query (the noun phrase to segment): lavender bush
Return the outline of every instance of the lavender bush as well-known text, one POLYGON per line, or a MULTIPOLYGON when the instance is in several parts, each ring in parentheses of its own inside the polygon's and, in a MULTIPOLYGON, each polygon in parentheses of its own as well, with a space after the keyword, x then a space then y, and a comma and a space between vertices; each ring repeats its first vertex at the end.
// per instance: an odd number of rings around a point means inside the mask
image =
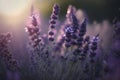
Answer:
POLYGON ((39 35, 37 31, 40 31, 38 30, 34 30, 35 28, 39 29, 39 25, 37 25, 37 18, 33 16, 36 14, 31 15, 32 19, 32 20, 31 24, 26 26, 30 37, 30 43, 36 45, 29 45, 31 51, 29 52, 31 55, 31 65, 33 65, 33 74, 37 74, 36 77, 41 80, 84 80, 94 80, 98 77, 102 78, 104 76, 102 75, 104 72, 104 64, 102 59, 100 62, 100 70, 97 70, 97 64, 100 58, 101 57, 96 57, 97 52, 96 52, 99 41, 99 34, 98 34, 91 39, 86 33, 87 29, 86 30, 87 23, 87 19, 88 18, 84 17, 83 21, 78 20, 76 13, 77 10, 73 6, 69 6, 67 11, 66 20, 63 26, 62 31, 63 29, 63 34, 61 35, 57 34, 57 31, 55 34, 56 23, 60 9, 58 4, 55 4, 53 7, 52 15, 51 15, 49 23, 49 30, 47 36, 48 34, 48 39, 46 36, 45 41, 46 41, 45 43, 43 38, 42 40, 42 35, 39 35), (55 35, 57 35, 62 38, 58 41, 56 41, 56 39, 55 35), (29 29, 31 26, 32 24, 31 32, 29 29), (42 41, 42 45, 38 43, 42 41), (41 37, 40 41, 38 37, 39 36, 41 37), (33 30, 33 34, 31 33, 33 30), (33 40, 32 38, 33 36, 33 40))
MULTIPOLYGON (((105 77, 110 70, 106 58, 107 57, 102 55, 105 53, 101 53, 102 48, 100 46, 101 37, 100 32, 96 34, 94 34, 91 38, 91 35, 87 34, 87 24, 88 20, 85 16, 81 21, 76 14, 77 10, 78 11, 75 7, 70 5, 67 10, 66 19, 62 26, 58 31, 57 26, 58 28, 57 23, 59 19, 58 17, 59 17, 60 8, 58 4, 54 4, 52 12, 49 22, 48 30, 45 35, 48 35, 44 37, 41 32, 40 25, 39 17, 39 13, 35 12, 35 11, 32 6, 31 14, 25 26, 26 31, 28 35, 29 40, 27 50, 29 54, 29 62, 28 60, 29 65, 23 65, 23 67, 18 67, 17 61, 13 59, 12 55, 9 51, 8 44, 10 40, 11 35, 10 33, 2 34, 0 36, 0 57, 6 67, 6 71, 7 70, 14 72, 19 72, 19 76, 17 73, 18 78, 14 78, 14 80, 105 80, 105 77), (57 38, 61 37, 60 38, 60 39, 57 38)), ((115 27, 115 34, 118 34, 118 28, 117 26, 119 26, 118 23, 115 27)), ((118 44, 116 43, 115 47, 118 44)))

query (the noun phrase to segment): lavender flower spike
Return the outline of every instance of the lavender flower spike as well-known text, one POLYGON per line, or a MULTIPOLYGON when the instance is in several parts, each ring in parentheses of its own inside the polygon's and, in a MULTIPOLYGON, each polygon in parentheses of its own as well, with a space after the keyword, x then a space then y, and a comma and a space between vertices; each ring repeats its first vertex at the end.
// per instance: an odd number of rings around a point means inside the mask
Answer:
POLYGON ((49 41, 54 41, 54 31, 53 30, 55 29, 56 25, 56 21, 58 18, 59 11, 59 7, 58 4, 54 4, 53 9, 49 23, 50 25, 49 24, 49 29, 50 29, 48 33, 49 36, 48 37, 49 41))
POLYGON ((96 51, 97 50, 97 46, 99 37, 99 34, 98 34, 94 37, 93 38, 90 45, 90 57, 94 57, 96 54, 95 50, 96 51))

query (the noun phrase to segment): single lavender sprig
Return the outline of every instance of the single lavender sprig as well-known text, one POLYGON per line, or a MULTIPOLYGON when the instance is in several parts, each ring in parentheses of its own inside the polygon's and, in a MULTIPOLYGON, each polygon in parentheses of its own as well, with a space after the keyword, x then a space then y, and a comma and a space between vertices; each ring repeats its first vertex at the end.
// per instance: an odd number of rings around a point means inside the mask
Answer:
POLYGON ((89 35, 88 37, 87 35, 83 41, 84 42, 82 48, 80 56, 80 58, 78 59, 85 60, 89 51, 89 47, 90 41, 89 35))
POLYGON ((66 25, 65 28, 64 33, 65 31, 65 47, 69 48, 71 45, 71 38, 72 40, 71 36, 72 32, 73 34, 73 30, 71 26, 72 25, 66 25))
POLYGON ((78 45, 77 44, 78 30, 79 26, 78 21, 74 13, 70 16, 72 16, 72 24, 73 28, 72 26, 74 32, 72 34, 72 39, 71 43, 74 45, 78 45))
POLYGON ((74 13, 70 16, 72 16, 72 22, 73 28, 75 33, 77 33, 77 31, 79 27, 78 21, 76 15, 75 17, 75 13, 74 13))
POLYGON ((77 40, 78 42, 78 46, 81 47, 82 46, 83 38, 84 34, 85 36, 86 30, 86 24, 87 22, 85 18, 84 21, 79 28, 78 36, 79 34, 79 36, 77 40))
POLYGON ((69 6, 67 11, 66 18, 65 32, 66 40, 65 46, 67 47, 71 47, 69 46, 73 44, 74 45, 77 43, 75 42, 77 41, 73 40, 77 38, 76 32, 77 33, 78 24, 76 23, 78 23, 77 20, 76 15, 75 17, 74 7, 73 6, 69 6))
POLYGON ((11 53, 9 52, 8 45, 11 41, 11 33, 7 32, 9 33, 1 34, 0 37, 0 56, 4 62, 6 67, 8 67, 6 68, 12 71, 14 71, 18 70, 18 65, 16 60, 14 59, 13 58, 11 53))
POLYGON ((99 34, 98 34, 94 37, 93 38, 91 41, 90 46, 90 57, 92 62, 94 62, 93 58, 96 56, 96 51, 98 46, 99 34))
POLYGON ((74 50, 73 54, 75 55, 79 55, 79 59, 81 60, 85 59, 82 57, 84 57, 83 48, 82 50, 83 42, 83 38, 86 32, 86 19, 84 19, 84 21, 80 26, 79 24, 78 33, 77 44, 77 48, 74 50))
POLYGON ((48 33, 48 37, 49 41, 54 41, 54 33, 55 35, 54 31, 56 26, 56 20, 58 19, 59 11, 60 11, 59 6, 58 4, 54 4, 53 9, 49 23, 49 29, 50 29, 48 33))
POLYGON ((30 45, 34 48, 36 48, 41 42, 42 44, 42 40, 40 36, 40 31, 39 27, 40 23, 39 17, 39 13, 35 12, 35 10, 33 8, 32 6, 32 9, 31 14, 27 22, 26 23, 26 28, 25 28, 28 33, 30 41, 30 45))
POLYGON ((70 43, 72 44, 70 45, 76 45, 77 43, 77 41, 76 41, 78 34, 77 36, 78 30, 78 28, 79 26, 77 18, 75 14, 76 12, 75 11, 75 7, 71 6, 69 6, 67 12, 66 17, 69 25, 70 23, 71 27, 71 28, 73 31, 71 34, 71 38, 72 38, 70 43))

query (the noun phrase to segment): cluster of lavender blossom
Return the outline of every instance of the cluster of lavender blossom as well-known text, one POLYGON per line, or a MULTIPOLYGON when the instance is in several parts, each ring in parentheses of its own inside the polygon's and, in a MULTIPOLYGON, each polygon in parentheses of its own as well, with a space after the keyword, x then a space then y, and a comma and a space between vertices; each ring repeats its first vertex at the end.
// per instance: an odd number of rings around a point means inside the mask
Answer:
MULTIPOLYGON (((71 4, 68 8, 65 21, 60 28, 56 27, 59 25, 57 23, 59 18, 60 8, 58 4, 54 4, 51 16, 50 17, 47 34, 46 32, 45 34, 46 36, 43 35, 40 28, 40 17, 38 11, 35 10, 33 6, 32 7, 30 16, 25 27, 26 30, 28 34, 29 40, 28 46, 27 50, 29 54, 29 60, 25 62, 26 64, 22 66, 18 65, 18 63, 16 59, 14 59, 13 55, 10 51, 9 44, 11 41, 12 36, 11 33, 1 33, 0 36, 0 70, 1 68, 1 62, 3 63, 2 64, 5 68, 8 79, 9 80, 13 80, 12 76, 13 77, 17 77, 15 76, 19 77, 14 79, 17 80, 67 80, 108 80, 104 77, 110 72, 112 72, 111 66, 109 64, 109 59, 108 59, 111 55, 111 53, 118 57, 119 59, 120 55, 120 51, 119 47, 120 43, 120 19, 115 19, 113 23, 114 29, 113 27, 114 35, 111 41, 112 41, 111 46, 108 52, 103 49, 104 48, 101 44, 101 39, 100 37, 101 33, 99 33, 95 34, 91 39, 91 35, 87 34, 87 17, 83 16, 85 17, 83 19, 79 19, 79 18, 76 14, 78 10, 73 6, 71 4)), ((1 73, 0 75, 0 80, 1 80, 1 73)))
POLYGON ((56 26, 60 10, 60 8, 58 4, 56 4, 53 6, 53 10, 50 18, 49 25, 49 30, 47 34, 47 37, 43 38, 42 37, 44 36, 40 35, 40 30, 39 25, 40 27, 38 20, 38 16, 35 14, 30 15, 31 21, 27 26, 26 24, 26 28, 29 35, 29 39, 30 41, 29 46, 30 50, 29 52, 31 56, 31 65, 33 65, 33 70, 35 70, 35 73, 39 74, 37 77, 41 80, 95 80, 99 75, 99 78, 103 78, 104 70, 105 64, 104 66, 103 60, 96 56, 97 52, 98 45, 99 39, 99 33, 97 34, 91 39, 89 35, 86 35, 87 28, 86 30, 87 23, 87 19, 88 18, 84 17, 83 21, 78 20, 76 13, 77 9, 74 7, 69 5, 66 16, 66 20, 62 29, 63 33, 62 35, 58 33, 59 34, 55 33, 55 31, 57 26, 56 26), (57 42, 55 35, 59 36, 60 38, 57 42))
POLYGON ((17 62, 12 56, 12 55, 9 50, 8 45, 11 41, 11 33, 7 32, 9 33, 6 33, 0 34, 0 57, 3 62, 3 64, 7 67, 5 68, 11 71, 15 71, 19 69, 18 68, 17 62))

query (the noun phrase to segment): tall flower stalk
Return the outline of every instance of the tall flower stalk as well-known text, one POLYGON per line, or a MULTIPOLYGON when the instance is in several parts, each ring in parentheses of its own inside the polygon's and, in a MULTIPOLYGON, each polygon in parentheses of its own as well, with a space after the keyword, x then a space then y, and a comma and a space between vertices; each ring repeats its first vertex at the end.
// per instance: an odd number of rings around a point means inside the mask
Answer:
POLYGON ((54 39, 55 33, 54 33, 56 26, 56 21, 58 18, 58 14, 59 16, 60 9, 58 4, 54 4, 52 13, 50 19, 49 24, 49 28, 48 37, 49 41, 54 41, 54 39))

